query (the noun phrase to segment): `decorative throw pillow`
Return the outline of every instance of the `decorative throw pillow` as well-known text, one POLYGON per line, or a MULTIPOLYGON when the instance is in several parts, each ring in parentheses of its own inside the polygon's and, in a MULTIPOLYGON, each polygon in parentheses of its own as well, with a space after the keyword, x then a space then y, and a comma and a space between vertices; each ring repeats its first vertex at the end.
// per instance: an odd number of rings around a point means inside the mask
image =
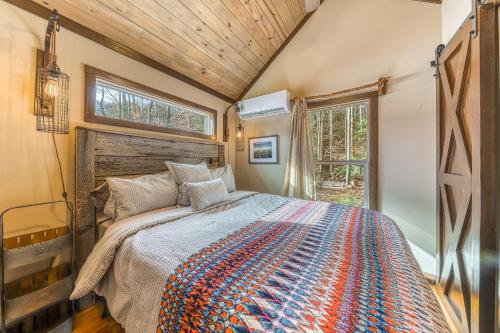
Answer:
POLYGON ((103 212, 105 215, 110 216, 114 221, 115 219, 115 200, 114 196, 112 192, 110 192, 110 194, 107 201, 106 201, 103 212))
POLYGON ((107 182, 105 182, 93 190, 90 194, 90 197, 92 202, 95 207, 100 207, 100 208, 104 207, 109 198, 110 195, 109 190, 109 186, 107 182))
MULTIPOLYGON (((90 197, 94 207, 99 208, 104 208, 103 213, 108 216, 114 219, 115 211, 115 203, 114 196, 110 193, 109 188, 109 183, 105 182, 99 186, 90 193, 90 197)), ((97 223, 103 222, 98 220, 97 223)))
POLYGON ((194 211, 198 211, 217 204, 225 201, 229 200, 229 194, 225 185, 221 178, 217 178, 217 179, 204 182, 190 183, 186 183, 186 190, 189 196, 191 202, 191 206, 194 211))
POLYGON ((174 176, 175 180, 179 186, 179 193, 177 203, 177 205, 182 206, 189 206, 190 202, 189 197, 186 191, 186 187, 185 183, 193 183, 207 181, 211 179, 208 167, 205 163, 199 164, 185 164, 170 162, 165 162, 168 168, 174 176))
POLYGON ((236 189, 234 177, 232 170, 231 164, 227 164, 226 166, 214 169, 210 169, 209 172, 210 170, 211 179, 215 179, 220 178, 224 183, 229 193, 236 191, 236 189))
POLYGON ((178 193, 178 187, 173 176, 169 173, 162 173, 160 174, 147 175, 131 179, 119 178, 107 178, 110 192, 110 197, 114 198, 114 203, 115 221, 156 209, 173 206, 176 204, 178 193))

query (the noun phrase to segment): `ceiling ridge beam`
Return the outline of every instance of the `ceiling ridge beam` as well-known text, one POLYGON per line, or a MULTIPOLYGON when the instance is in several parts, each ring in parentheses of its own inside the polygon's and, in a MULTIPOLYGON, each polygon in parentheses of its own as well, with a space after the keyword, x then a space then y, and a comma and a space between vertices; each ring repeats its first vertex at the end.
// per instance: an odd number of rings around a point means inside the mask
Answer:
MULTIPOLYGON (((219 92, 153 59, 106 36, 80 24, 64 16, 60 15, 59 19, 61 26, 72 32, 77 34, 101 45, 130 58, 175 78, 216 97, 228 102, 233 103, 234 99, 219 92)), ((42 18, 48 19, 51 13, 51 10, 30 0, 3 0, 6 2, 42 18)))
MULTIPOLYGON (((237 100, 241 100, 255 84, 260 78, 267 69, 272 63, 286 47, 290 42, 306 23, 315 12, 318 9, 305 15, 301 21, 289 35, 283 43, 275 52, 269 60, 262 68, 249 84, 238 97, 237 100)), ((321 3, 325 1, 326 0, 322 0, 321 3)))
MULTIPOLYGON (((267 69, 272 63, 286 47, 314 13, 317 9, 315 11, 308 13, 289 35, 282 45, 280 46, 269 60, 239 96, 236 100, 241 100, 255 84, 260 78, 267 69)), ((443 0, 412 0, 415 1, 426 2, 436 4, 441 4, 443 0)), ((321 0, 321 4, 326 0, 321 0)))

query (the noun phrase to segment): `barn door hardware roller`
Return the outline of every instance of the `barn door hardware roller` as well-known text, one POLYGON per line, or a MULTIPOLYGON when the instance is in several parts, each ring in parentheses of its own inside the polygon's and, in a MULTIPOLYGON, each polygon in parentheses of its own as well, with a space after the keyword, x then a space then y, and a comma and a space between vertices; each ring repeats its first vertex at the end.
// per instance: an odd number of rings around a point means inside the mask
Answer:
POLYGON ((478 33, 478 0, 471 0, 472 2, 471 9, 471 13, 469 17, 469 18, 472 22, 471 26, 472 26, 471 34, 471 38, 473 38, 477 37, 478 33))

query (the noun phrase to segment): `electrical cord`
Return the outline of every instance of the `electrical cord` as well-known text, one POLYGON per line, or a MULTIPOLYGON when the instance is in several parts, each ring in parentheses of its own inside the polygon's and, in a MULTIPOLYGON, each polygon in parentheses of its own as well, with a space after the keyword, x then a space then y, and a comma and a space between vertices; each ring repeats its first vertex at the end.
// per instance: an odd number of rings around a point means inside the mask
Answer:
POLYGON ((70 204, 67 197, 66 187, 62 170, 62 167, 57 146, 54 133, 52 133, 52 140, 56 156, 58 167, 63 193, 62 191, 62 196, 66 204, 67 209, 70 213, 72 219, 74 218, 72 206, 70 204))

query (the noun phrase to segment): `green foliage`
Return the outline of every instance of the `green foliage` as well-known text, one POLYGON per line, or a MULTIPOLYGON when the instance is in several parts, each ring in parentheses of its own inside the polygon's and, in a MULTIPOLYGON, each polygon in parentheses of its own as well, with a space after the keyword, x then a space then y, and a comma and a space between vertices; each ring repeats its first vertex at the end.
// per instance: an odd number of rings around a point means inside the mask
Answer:
POLYGON ((360 102, 346 105, 334 106, 309 113, 309 122, 313 145, 314 155, 318 162, 325 161, 326 163, 317 163, 316 167, 315 178, 318 185, 318 193, 320 200, 359 206, 364 206, 364 166, 331 164, 327 161, 360 160, 366 160, 368 149, 368 102, 360 102))
POLYGON ((164 101, 133 93, 126 90, 122 90, 110 85, 98 82, 96 86, 96 114, 105 117, 130 121, 164 127, 207 134, 213 134, 213 121, 210 114, 206 113, 164 101))
POLYGON ((271 158, 272 156, 272 149, 268 148, 266 149, 258 149, 254 150, 254 158, 260 159, 265 158, 271 158))
POLYGON ((354 145, 355 149, 353 149, 353 159, 358 160, 367 159, 367 150, 368 120, 365 118, 359 120, 356 124, 353 137, 354 145))

